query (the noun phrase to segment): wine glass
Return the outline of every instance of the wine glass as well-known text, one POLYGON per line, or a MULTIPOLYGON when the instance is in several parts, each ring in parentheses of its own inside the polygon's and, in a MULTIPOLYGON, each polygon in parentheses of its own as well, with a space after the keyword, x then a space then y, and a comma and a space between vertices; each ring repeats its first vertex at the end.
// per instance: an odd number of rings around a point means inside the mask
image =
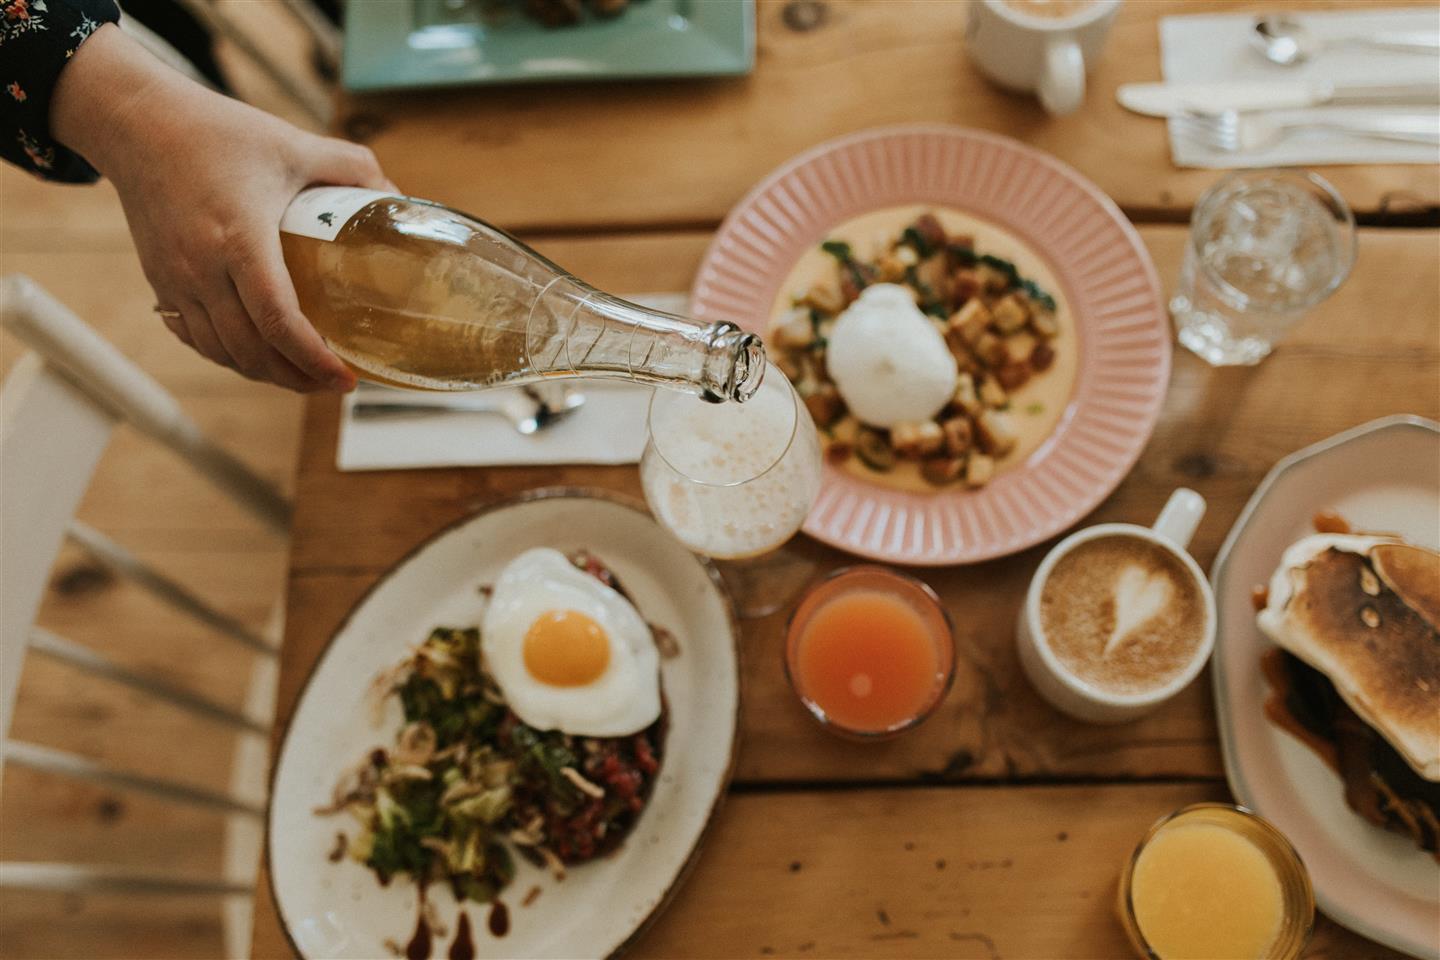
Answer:
POLYGON ((813 565, 777 552, 801 528, 820 489, 821 449, 814 421, 785 374, 769 366, 756 394, 743 403, 714 404, 686 394, 657 389, 649 407, 647 445, 639 465, 646 500, 658 521, 691 550, 723 562, 719 565, 743 618, 761 617, 777 611, 809 576, 813 565))

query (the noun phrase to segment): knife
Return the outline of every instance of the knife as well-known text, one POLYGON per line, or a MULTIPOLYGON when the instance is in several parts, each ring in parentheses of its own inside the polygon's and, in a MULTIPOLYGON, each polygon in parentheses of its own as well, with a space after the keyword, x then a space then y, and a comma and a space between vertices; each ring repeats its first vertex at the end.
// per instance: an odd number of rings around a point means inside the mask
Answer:
POLYGON ((1261 110, 1302 108, 1335 104, 1440 104, 1440 84, 1354 85, 1320 82, 1283 80, 1279 81, 1235 81, 1190 84, 1134 83, 1119 85, 1116 94, 1117 100, 1127 109, 1147 116, 1166 117, 1178 115, 1191 108, 1213 111, 1232 110, 1241 112, 1261 110))

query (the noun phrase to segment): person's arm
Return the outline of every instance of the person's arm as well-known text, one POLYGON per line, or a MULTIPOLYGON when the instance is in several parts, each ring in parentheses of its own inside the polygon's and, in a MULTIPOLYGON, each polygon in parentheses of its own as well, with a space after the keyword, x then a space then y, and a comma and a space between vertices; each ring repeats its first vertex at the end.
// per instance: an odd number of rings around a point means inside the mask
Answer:
POLYGON ((88 38, 103 25, 118 20, 120 10, 112 0, 0 0, 0 158, 45 179, 82 184, 96 180, 98 174, 83 158, 54 140, 50 125, 51 98, 59 76, 88 38))
POLYGON ((165 66, 112 24, 98 28, 59 74, 48 119, 55 139, 99 169, 117 188, 144 271, 163 310, 178 312, 178 317, 162 315, 174 334, 203 355, 248 376, 302 391, 352 388, 355 376, 331 351, 301 313, 282 257, 278 228, 284 210, 301 189, 316 182, 392 189, 370 151, 361 145, 310 134, 265 113, 207 89, 165 66))

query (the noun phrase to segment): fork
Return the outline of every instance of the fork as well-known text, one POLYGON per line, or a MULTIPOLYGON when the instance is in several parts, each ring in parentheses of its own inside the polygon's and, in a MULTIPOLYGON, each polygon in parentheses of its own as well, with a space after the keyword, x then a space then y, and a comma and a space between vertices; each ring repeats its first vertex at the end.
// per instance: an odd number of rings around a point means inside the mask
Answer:
POLYGON ((1295 133, 1310 130, 1327 130, 1375 139, 1440 145, 1440 117, 1429 115, 1400 115, 1350 118, 1330 120, 1278 121, 1260 115, 1239 113, 1233 110, 1212 112, 1192 108, 1175 117, 1178 136, 1222 153, 1267 149, 1295 133))

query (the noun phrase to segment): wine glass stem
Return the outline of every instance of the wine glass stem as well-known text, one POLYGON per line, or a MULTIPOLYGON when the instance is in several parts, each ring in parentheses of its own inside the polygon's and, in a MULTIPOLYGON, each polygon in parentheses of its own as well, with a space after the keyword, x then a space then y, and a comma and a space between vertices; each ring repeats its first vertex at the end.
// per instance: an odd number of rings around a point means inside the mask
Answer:
POLYGON ((727 587, 739 617, 744 620, 760 619, 771 615, 788 606, 801 590, 814 576, 817 566, 815 562, 786 547, 782 546, 770 552, 740 559, 717 559, 715 563, 727 587))

